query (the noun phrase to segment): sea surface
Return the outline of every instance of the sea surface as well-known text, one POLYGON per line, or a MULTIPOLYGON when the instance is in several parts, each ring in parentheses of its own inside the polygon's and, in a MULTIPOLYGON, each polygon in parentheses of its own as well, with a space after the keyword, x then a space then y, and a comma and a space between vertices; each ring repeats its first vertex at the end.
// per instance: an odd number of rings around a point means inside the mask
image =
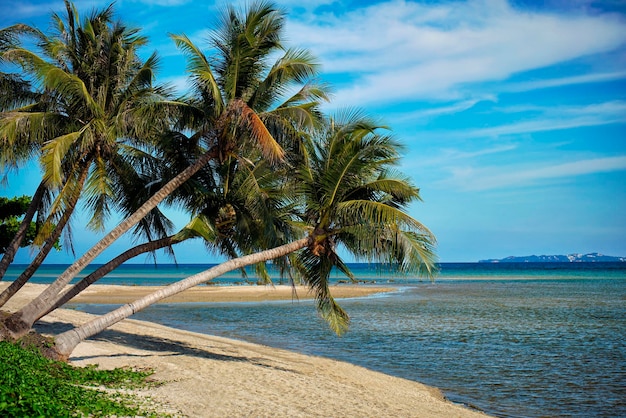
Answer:
MULTIPOLYGON (((395 292, 364 298, 339 300, 351 317, 350 331, 342 337, 335 336, 317 315, 311 301, 286 301, 255 303, 220 303, 158 304, 133 317, 191 331, 223 336, 350 362, 375 370, 439 387, 450 400, 502 417, 626 417, 626 263, 443 263, 435 283, 421 278, 399 276, 369 265, 351 265, 356 277, 363 282, 395 286, 395 292)), ((209 267, 195 265, 125 265, 99 283, 161 286, 209 267)), ((33 280, 42 283, 50 282, 66 266, 45 266, 33 280)), ((237 273, 216 280, 217 284, 256 283, 253 273, 245 280, 237 273)), ((72 305, 76 309, 102 314, 112 309, 111 305, 72 305)), ((10 274, 17 275, 18 268, 12 268, 10 274)), ((342 280, 338 274, 332 281, 342 280)))

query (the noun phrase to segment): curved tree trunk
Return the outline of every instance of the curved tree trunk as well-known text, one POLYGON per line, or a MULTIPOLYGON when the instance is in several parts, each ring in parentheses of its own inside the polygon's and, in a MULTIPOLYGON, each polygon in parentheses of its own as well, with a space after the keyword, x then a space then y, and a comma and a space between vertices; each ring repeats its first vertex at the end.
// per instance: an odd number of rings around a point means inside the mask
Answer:
POLYGON ((206 282, 227 272, 250 265, 284 256, 308 246, 312 238, 306 237, 291 243, 257 253, 233 259, 160 289, 155 292, 88 322, 79 327, 70 330, 58 335, 55 339, 55 348, 62 357, 67 358, 78 344, 82 341, 101 332, 116 323, 153 304, 163 299, 181 292, 202 283, 206 282))
POLYGON ((149 199, 135 212, 119 224, 82 256, 69 267, 49 286, 35 299, 5 320, 3 325, 10 336, 15 339, 19 338, 28 332, 37 318, 54 306, 58 295, 70 281, 92 261, 122 235, 135 225, 164 199, 203 167, 212 157, 212 149, 204 154, 193 164, 184 170, 166 184, 149 199))
MULTIPOLYGON (((26 284, 41 265, 61 235, 75 208, 81 193, 74 193, 71 197, 68 205, 63 214, 57 223, 51 235, 47 237, 43 245, 33 260, 30 264, 15 281, 0 294, 0 307, 4 306, 5 303, 26 284)), ((88 166, 86 166, 81 173, 76 186, 81 191, 88 174, 88 166)))
POLYGON ((114 270, 126 261, 139 255, 176 244, 182 241, 182 239, 176 239, 172 236, 142 244, 132 248, 119 255, 90 274, 82 279, 71 288, 59 296, 58 300, 50 310, 40 316, 37 320, 46 315, 50 312, 60 307, 98 280, 114 270))
POLYGON ((46 189, 45 184, 41 182, 32 198, 31 202, 14 238, 6 249, 4 254, 0 263, 0 281, 3 278, 9 266, 12 262, 16 253, 23 241, 34 216, 38 209, 46 189))

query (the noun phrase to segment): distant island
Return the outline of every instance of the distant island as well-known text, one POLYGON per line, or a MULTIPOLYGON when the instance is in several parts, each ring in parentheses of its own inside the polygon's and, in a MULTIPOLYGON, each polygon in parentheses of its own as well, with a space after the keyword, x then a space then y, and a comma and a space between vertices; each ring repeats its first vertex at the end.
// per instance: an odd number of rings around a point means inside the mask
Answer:
POLYGON ((515 256, 511 256, 501 259, 495 259, 479 260, 479 263, 508 263, 531 262, 626 262, 626 257, 620 257, 604 255, 599 253, 590 253, 586 254, 553 255, 545 255, 515 256))

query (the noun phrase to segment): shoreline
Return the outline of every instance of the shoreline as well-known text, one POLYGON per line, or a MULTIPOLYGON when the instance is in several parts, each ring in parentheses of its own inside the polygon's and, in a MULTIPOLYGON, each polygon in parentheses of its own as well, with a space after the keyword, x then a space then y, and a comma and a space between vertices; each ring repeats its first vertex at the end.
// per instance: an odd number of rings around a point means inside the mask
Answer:
MULTIPOLYGON (((149 397, 158 410, 175 416, 196 417, 219 416, 300 417, 323 416, 430 417, 434 418, 455 417, 479 418, 487 415, 445 400, 440 390, 412 381, 369 370, 352 364, 236 340, 179 330, 149 322, 126 319, 100 334, 78 345, 70 358, 71 363, 81 366, 96 364, 103 368, 125 367, 150 368, 156 372, 151 377, 160 384, 136 392, 139 396, 149 397)), ((46 334, 57 334, 94 316, 74 310, 60 309, 46 316, 35 327, 37 331, 46 334)), ((13 310, 39 293, 44 285, 26 285, 5 308, 13 310)), ((6 283, 0 283, 0 290, 5 287, 6 283)))

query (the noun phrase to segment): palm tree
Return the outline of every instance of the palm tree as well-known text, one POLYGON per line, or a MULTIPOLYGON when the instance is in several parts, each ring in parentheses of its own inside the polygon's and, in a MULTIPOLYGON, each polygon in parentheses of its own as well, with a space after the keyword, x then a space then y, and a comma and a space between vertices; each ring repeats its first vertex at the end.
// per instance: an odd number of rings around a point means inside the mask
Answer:
MULTIPOLYGON (((15 108, 36 102, 40 96, 32 90, 31 84, 16 74, 0 72, 0 112, 4 112, 15 108)), ((32 197, 31 202, 13 239, 6 247, 0 262, 0 281, 4 276, 8 267, 12 262, 17 251, 24 241, 29 227, 42 202, 46 190, 45 185, 41 183, 32 197)), ((0 63, 4 62, 3 56, 5 52, 19 46, 19 34, 31 34, 31 29, 26 25, 15 25, 8 28, 0 30, 0 63)), ((19 167, 29 155, 29 151, 17 150, 2 143, 3 147, 0 153, 0 165, 3 169, 19 167)))
MULTIPOLYGON (((137 55, 137 49, 146 44, 147 38, 138 35, 138 31, 113 21, 112 5, 99 12, 95 12, 81 23, 77 12, 72 4, 66 1, 67 17, 65 21, 55 13, 53 20, 58 32, 49 37, 31 27, 27 32, 21 24, 20 30, 36 37, 45 59, 28 50, 17 46, 7 49, 3 55, 4 59, 19 65, 41 85, 40 102, 3 113, 0 122, 0 137, 8 149, 23 147, 39 153, 44 173, 42 187, 58 192, 35 244, 43 245, 32 263, 2 295, 2 300, 7 300, 30 278, 54 246, 70 218, 80 198, 84 196, 93 214, 89 226, 100 230, 117 198, 113 185, 116 179, 128 177, 131 171, 124 155, 137 146, 143 147, 151 135, 163 127, 144 114, 163 98, 166 92, 151 85, 157 61, 154 54, 142 64, 137 55)), ((2 265, 10 263, 8 256, 2 265)))
POLYGON ((392 169, 398 164, 400 145, 389 136, 379 133, 380 127, 358 114, 352 112, 345 119, 331 120, 323 134, 306 145, 306 155, 293 179, 299 186, 297 212, 304 237, 274 248, 236 258, 161 289, 136 301, 61 334, 55 338, 55 347, 61 356, 68 356, 79 342, 100 332, 115 323, 154 303, 232 270, 254 264, 295 254, 292 258, 294 265, 315 294, 318 309, 334 331, 340 334, 347 330, 349 317, 334 300, 329 289, 329 278, 333 266, 351 278, 352 274, 337 252, 340 245, 359 260, 382 262, 406 272, 417 272, 433 276, 435 259, 433 248, 435 239, 428 229, 405 212, 406 205, 419 198, 419 192, 406 177, 394 175, 392 169))
MULTIPOLYGON (((0 72, 0 111, 4 111, 19 106, 34 102, 38 99, 38 94, 32 90, 32 86, 28 81, 23 79, 20 75, 8 73, 0 72)), ((18 46, 20 40, 18 36, 32 34, 32 29, 25 25, 18 24, 4 29, 0 29, 0 63, 4 62, 2 56, 5 51, 12 49, 18 46)))
MULTIPOLYGON (((82 279, 70 289, 59 295, 58 300, 50 311, 63 305, 89 286, 128 260, 141 254, 172 246, 191 238, 202 238, 209 251, 218 253, 230 258, 237 258, 240 253, 251 253, 276 246, 299 237, 290 222, 294 207, 289 198, 294 195, 293 182, 287 182, 288 176, 287 169, 279 170, 262 159, 258 154, 254 164, 241 164, 237 170, 232 170, 230 164, 224 164, 221 171, 201 170, 193 182, 196 191, 185 191, 184 195, 191 196, 187 203, 187 210, 196 215, 181 231, 174 235, 140 244, 124 252, 100 267, 82 279), (226 188, 224 174, 233 178, 228 179, 229 184, 226 188)), ((264 263, 256 265, 259 278, 266 283, 271 282, 264 263)), ((287 266, 274 263, 285 271, 287 266)), ((242 268, 241 273, 245 276, 247 271, 242 268)))
POLYGON ((170 180, 162 179, 163 186, 139 208, 112 230, 64 272, 40 295, 4 322, 6 333, 15 338, 25 334, 39 316, 51 309, 64 287, 100 253, 211 161, 218 165, 228 161, 242 162, 246 156, 239 152, 256 146, 267 160, 275 163, 284 159, 284 151, 275 138, 285 141, 291 137, 293 132, 300 133, 304 126, 313 125, 319 116, 316 105, 327 96, 324 88, 305 81, 317 72, 310 55, 304 51, 288 50, 272 65, 268 65, 274 53, 284 49, 280 42, 285 14, 267 3, 255 3, 241 13, 231 6, 227 7, 213 41, 218 50, 217 58, 210 60, 185 36, 175 36, 174 41, 189 56, 189 68, 196 92, 178 124, 181 130, 193 130, 194 134, 188 137, 181 133, 173 135, 206 150, 193 163, 170 180), (279 100, 293 85, 305 83, 295 94, 283 101, 279 100))

